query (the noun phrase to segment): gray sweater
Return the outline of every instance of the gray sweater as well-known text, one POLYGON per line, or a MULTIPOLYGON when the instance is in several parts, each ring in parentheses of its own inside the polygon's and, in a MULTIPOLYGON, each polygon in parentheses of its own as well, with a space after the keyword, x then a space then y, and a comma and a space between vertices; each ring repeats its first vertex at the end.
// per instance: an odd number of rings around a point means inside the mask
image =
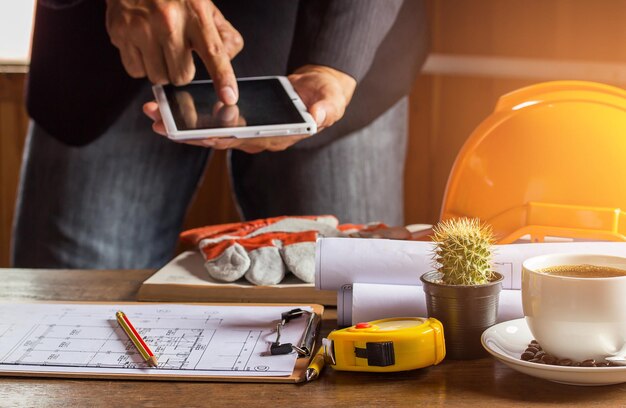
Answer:
MULTIPOLYGON (((237 76, 285 75, 305 64, 317 64, 329 66, 347 73, 357 80, 355 95, 342 121, 293 147, 300 148, 322 145, 367 125, 410 91, 411 85, 426 56, 428 41, 423 0, 216 0, 216 5, 244 38, 245 48, 232 62, 237 76)), ((121 113, 146 80, 131 79, 124 71, 116 49, 110 44, 104 23, 105 2, 100 0, 40 0, 37 7, 27 97, 27 107, 32 118, 49 133, 68 144, 83 145, 98 138, 121 113)), ((208 77, 201 63, 197 63, 198 79, 208 77)))

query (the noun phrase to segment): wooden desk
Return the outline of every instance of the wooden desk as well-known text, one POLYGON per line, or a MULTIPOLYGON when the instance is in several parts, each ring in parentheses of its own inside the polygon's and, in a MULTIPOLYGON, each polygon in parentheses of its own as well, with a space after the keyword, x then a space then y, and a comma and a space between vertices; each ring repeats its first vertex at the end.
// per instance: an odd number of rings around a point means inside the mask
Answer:
MULTIPOLYGON (((458 405, 493 406, 526 406, 532 403, 559 403, 567 405, 596 405, 609 406, 626 405, 626 385, 595 387, 575 387, 548 382, 519 373, 490 358, 471 361, 446 361, 435 367, 403 373, 377 375, 364 373, 335 372, 327 368, 320 380, 300 385, 286 384, 254 384, 87 380, 74 380, 0 377, 0 406, 58 406, 62 407, 129 406, 166 406, 170 407, 227 406, 233 408, 276 406, 276 407, 395 406, 423 405, 428 406, 458 405)), ((152 272, 137 270, 115 271, 19 270, 0 269, 0 300, 58 300, 133 301, 140 285, 152 272)), ((331 310, 324 322, 326 331, 332 328, 334 314, 331 310)))

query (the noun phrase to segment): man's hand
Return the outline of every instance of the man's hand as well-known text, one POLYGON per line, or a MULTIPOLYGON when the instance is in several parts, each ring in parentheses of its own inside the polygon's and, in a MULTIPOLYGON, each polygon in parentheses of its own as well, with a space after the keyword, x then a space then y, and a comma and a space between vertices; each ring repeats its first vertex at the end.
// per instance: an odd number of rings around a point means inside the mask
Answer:
POLYGON ((152 83, 182 85, 191 81, 196 73, 192 57, 192 50, 198 53, 214 82, 216 92, 222 102, 228 105, 236 104, 238 97, 237 83, 230 60, 243 49, 243 39, 210 0, 107 0, 106 25, 111 41, 119 50, 122 62, 129 75, 135 78, 148 77, 152 83))
MULTIPOLYGON (((356 81, 348 75, 328 67, 312 65, 307 65, 297 70, 294 74, 290 75, 289 79, 305 104, 308 110, 316 121, 319 130, 329 127, 342 117, 356 87, 356 81)), ((222 150, 227 149, 237 149, 250 153, 258 153, 264 151, 282 151, 299 141, 307 137, 307 135, 300 135, 296 136, 283 136, 239 139, 233 138, 209 138, 201 140, 187 141, 185 143, 222 150)), ((144 113, 154 121, 153 130, 162 135, 166 135, 165 128, 156 102, 152 101, 144 104, 144 113)))
POLYGON ((319 131, 334 124, 337 121, 342 118, 355 90, 356 82, 354 78, 342 72, 329 67, 317 65, 306 65, 296 70, 293 74, 288 77, 294 88, 315 120, 319 131))

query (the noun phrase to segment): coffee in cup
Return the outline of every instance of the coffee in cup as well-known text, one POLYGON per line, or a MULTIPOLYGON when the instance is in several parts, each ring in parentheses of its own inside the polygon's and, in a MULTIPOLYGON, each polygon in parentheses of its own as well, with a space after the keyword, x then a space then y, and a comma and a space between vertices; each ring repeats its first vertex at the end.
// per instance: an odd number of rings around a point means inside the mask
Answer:
POLYGON ((626 258, 612 256, 576 254, 555 254, 535 257, 524 261, 522 269, 522 298, 524 314, 530 330, 535 338, 546 352, 559 358, 580 361, 591 359, 601 361, 608 357, 626 354, 626 258))
POLYGON ((578 278, 604 278, 611 277, 626 276, 626 271, 618 268, 603 266, 584 264, 580 264, 578 265, 558 265, 545 268, 538 270, 538 272, 555 276, 560 276, 578 278))

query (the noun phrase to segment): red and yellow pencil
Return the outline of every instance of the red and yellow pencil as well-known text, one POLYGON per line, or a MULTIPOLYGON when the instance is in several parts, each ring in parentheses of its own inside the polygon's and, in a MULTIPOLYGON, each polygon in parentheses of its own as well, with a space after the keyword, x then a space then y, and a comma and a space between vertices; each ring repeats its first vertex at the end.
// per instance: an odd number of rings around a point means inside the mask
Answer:
POLYGON ((126 315, 121 311, 116 312, 116 317, 118 322, 134 345, 146 362, 150 365, 156 367, 159 365, 157 359, 149 347, 144 341, 141 336, 134 327, 126 315))

